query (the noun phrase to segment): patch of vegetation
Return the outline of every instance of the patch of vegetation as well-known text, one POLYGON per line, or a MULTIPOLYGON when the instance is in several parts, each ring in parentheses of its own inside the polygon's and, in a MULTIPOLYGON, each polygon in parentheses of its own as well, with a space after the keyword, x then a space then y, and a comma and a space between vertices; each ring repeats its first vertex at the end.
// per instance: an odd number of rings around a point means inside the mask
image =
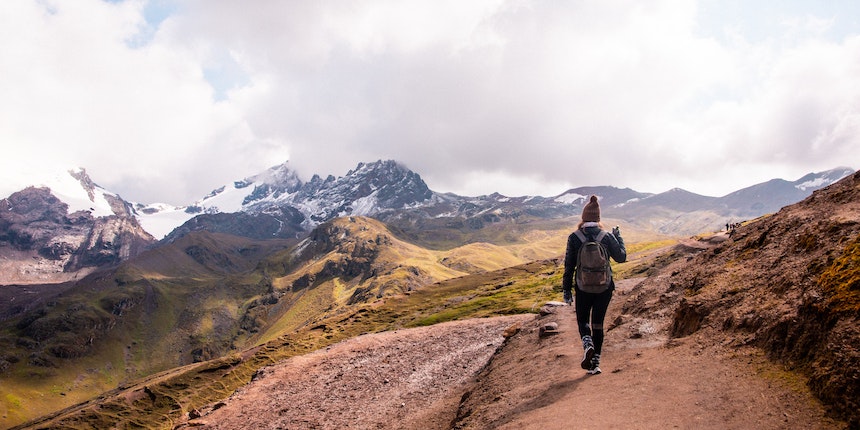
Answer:
POLYGON ((827 304, 833 311, 860 314, 860 236, 858 236, 844 248, 841 256, 833 261, 819 276, 818 282, 827 298, 827 304))
POLYGON ((617 278, 622 279, 640 276, 650 276, 655 274, 679 258, 681 258, 690 253, 685 250, 678 247, 672 248, 667 252, 663 252, 655 258, 650 258, 652 253, 657 253, 670 247, 677 244, 677 240, 661 240, 659 241, 637 243, 627 246, 628 261, 620 264, 613 263, 613 273, 617 278), (642 255, 638 259, 636 255, 642 255))

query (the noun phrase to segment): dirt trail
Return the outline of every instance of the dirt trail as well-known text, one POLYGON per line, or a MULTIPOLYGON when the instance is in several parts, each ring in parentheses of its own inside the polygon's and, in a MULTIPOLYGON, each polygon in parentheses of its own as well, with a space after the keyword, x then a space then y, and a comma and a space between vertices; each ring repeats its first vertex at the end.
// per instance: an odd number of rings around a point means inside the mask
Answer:
MULTIPOLYGON (((527 315, 446 323, 430 327, 365 335, 305 356, 295 358, 263 370, 257 378, 225 402, 208 408, 184 425, 209 428, 330 429, 350 428, 369 429, 576 429, 583 428, 656 429, 674 428, 735 429, 747 428, 768 429, 802 428, 833 429, 846 427, 825 417, 825 409, 809 394, 802 382, 770 363, 755 349, 736 350, 723 347, 716 336, 695 336, 667 342, 658 322, 616 320, 606 336, 601 375, 588 376, 579 366, 581 349, 572 306, 557 306, 546 316, 527 315), (548 322, 557 322, 560 333, 541 338, 538 329, 548 322), (512 336, 503 344, 505 330, 512 336)), ((608 319, 616 318, 625 295, 635 281, 620 282, 608 319)))
MULTIPOLYGON (((826 418, 823 406, 813 398, 796 376, 790 376, 753 349, 728 349, 715 342, 717 337, 699 336, 667 341, 660 331, 641 330, 641 320, 636 329, 630 324, 616 325, 608 332, 602 358, 602 375, 589 375, 578 366, 582 355, 573 308, 565 306, 556 308, 556 313, 540 318, 538 325, 553 321, 558 323, 560 334, 539 340, 535 330, 512 338, 481 376, 461 408, 460 428, 491 429, 582 429, 605 428, 632 429, 730 429, 843 428, 844 425, 826 418)), ((631 284, 622 282, 610 309, 610 318, 618 315, 618 308, 631 284)))

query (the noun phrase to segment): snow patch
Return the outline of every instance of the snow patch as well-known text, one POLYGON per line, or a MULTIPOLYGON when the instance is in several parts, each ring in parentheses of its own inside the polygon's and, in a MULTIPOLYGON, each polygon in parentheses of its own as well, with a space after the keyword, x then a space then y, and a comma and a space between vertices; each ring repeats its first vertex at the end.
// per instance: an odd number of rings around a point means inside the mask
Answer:
POLYGON ((819 177, 814 179, 795 185, 796 188, 803 191, 807 191, 809 189, 815 189, 823 187, 830 184, 832 182, 824 177, 819 177))
POLYGON ((95 217, 102 217, 114 215, 111 205, 105 197, 106 194, 113 197, 117 196, 98 186, 95 186, 92 191, 92 198, 81 182, 72 176, 73 172, 78 174, 82 173, 81 169, 76 171, 68 171, 60 173, 56 173, 36 186, 49 188, 52 194, 69 206, 68 213, 80 211, 90 212, 95 217))
POLYGON ((641 200, 640 198, 633 198, 626 201, 615 205, 614 207, 619 208, 620 208, 628 204, 637 202, 641 200))
MULTIPOLYGON (((151 213, 144 213, 138 210, 137 218, 143 229, 157 239, 162 239, 176 228, 197 215, 197 213, 186 213, 185 208, 167 207, 170 205, 164 205, 163 209, 159 211, 151 213)), ((146 207, 149 209, 152 205, 146 207)))
POLYGON ((239 188, 234 184, 224 188, 222 192, 207 197, 196 202, 195 205, 205 208, 217 208, 219 212, 231 213, 240 211, 243 207, 243 203, 246 197, 254 191, 252 186, 239 188))
POLYGON ((369 215, 375 213, 378 206, 378 200, 376 196, 377 192, 374 192, 368 196, 359 198, 354 201, 351 205, 352 209, 352 215, 363 216, 369 215))
POLYGON ((587 196, 575 193, 567 193, 562 195, 555 198, 554 201, 559 203, 570 204, 574 203, 578 201, 584 201, 587 196))

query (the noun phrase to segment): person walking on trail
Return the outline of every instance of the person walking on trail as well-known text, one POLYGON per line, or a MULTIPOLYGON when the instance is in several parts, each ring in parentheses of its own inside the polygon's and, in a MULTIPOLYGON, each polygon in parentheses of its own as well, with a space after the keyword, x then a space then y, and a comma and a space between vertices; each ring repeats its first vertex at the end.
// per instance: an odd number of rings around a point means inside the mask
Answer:
POLYGON ((569 304, 575 300, 575 309, 579 331, 582 341, 584 353, 580 366, 591 374, 600 374, 599 366, 604 336, 603 322, 615 287, 610 265, 609 258, 621 263, 626 261, 626 249, 618 226, 612 229, 611 234, 607 233, 600 222, 600 209, 597 197, 593 195, 583 209, 581 221, 575 231, 569 235, 567 243, 562 284, 565 302, 569 304))

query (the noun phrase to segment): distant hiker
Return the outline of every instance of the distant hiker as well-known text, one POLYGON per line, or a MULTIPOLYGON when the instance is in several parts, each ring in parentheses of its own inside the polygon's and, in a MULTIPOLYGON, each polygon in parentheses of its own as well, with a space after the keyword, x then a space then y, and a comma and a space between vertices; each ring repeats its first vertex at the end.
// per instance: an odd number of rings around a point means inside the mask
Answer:
POLYGON ((609 257, 620 263, 626 261, 626 249, 618 227, 613 228, 611 235, 604 231, 600 222, 600 210, 597 197, 592 195, 582 211, 582 219, 576 230, 568 237, 562 283, 565 301, 569 304, 574 300, 572 292, 575 291, 575 308, 578 326, 584 349, 584 356, 580 366, 591 374, 597 374, 601 372, 599 364, 604 336, 603 322, 615 287, 609 263, 609 257))

